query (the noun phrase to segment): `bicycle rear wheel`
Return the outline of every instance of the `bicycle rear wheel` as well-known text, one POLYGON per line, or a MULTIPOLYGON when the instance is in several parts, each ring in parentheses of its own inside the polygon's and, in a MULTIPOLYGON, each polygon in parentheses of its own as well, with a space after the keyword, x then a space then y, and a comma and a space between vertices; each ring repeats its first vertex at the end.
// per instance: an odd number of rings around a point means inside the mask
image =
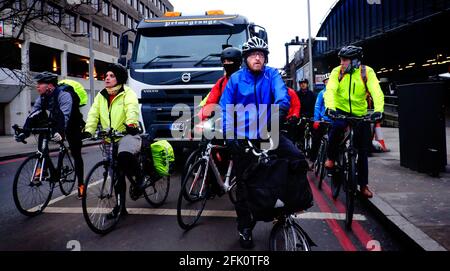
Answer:
POLYGON ((115 174, 114 179, 108 162, 103 161, 98 163, 92 168, 87 177, 85 185, 85 192, 82 199, 82 204, 83 214, 89 228, 97 234, 105 234, 111 231, 116 225, 118 223, 125 199, 123 191, 117 194, 114 184, 116 185, 118 176, 115 174), (118 208, 118 211, 112 216, 114 207, 118 208))
POLYGON ((170 185, 170 176, 163 176, 157 180, 156 181, 150 180, 147 179, 150 177, 146 176, 147 181, 149 181, 153 183, 145 189, 145 191, 144 196, 148 203, 154 207, 158 207, 162 205, 166 200, 168 196, 170 185))
POLYGON ((346 179, 346 210, 345 225, 348 230, 351 229, 352 222, 354 210, 354 205, 356 190, 357 179, 356 170, 356 158, 355 156, 351 156, 348 162, 348 169, 346 179))
POLYGON ((73 189, 75 184, 76 176, 73 162, 68 152, 66 151, 63 155, 62 163, 60 173, 60 180, 59 178, 60 189, 61 193, 66 196, 70 194, 73 189))
POLYGON ((177 220, 180 227, 186 230, 191 229, 196 223, 200 217, 209 196, 209 189, 207 181, 208 168, 207 161, 203 159, 199 160, 190 168, 183 181, 178 198, 177 207, 177 220))
POLYGON ((27 158, 19 167, 15 175, 13 185, 13 193, 14 203, 21 214, 28 216, 35 216, 41 213, 46 207, 51 199, 55 183, 49 180, 49 171, 46 164, 50 161, 40 157, 40 155, 36 154, 27 158))
POLYGON ((300 226, 294 222, 289 222, 279 221, 274 225, 270 234, 269 241, 269 249, 272 251, 310 251, 310 245, 307 238, 304 234, 300 226))

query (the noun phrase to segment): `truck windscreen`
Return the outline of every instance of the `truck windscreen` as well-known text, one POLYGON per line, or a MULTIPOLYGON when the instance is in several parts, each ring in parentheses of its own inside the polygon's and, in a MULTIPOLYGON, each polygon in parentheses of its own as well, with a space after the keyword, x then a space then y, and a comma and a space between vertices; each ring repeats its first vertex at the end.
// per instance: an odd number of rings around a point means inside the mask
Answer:
POLYGON ((168 27, 139 29, 137 40, 138 43, 136 47, 137 51, 133 55, 133 62, 138 66, 143 65, 147 68, 151 68, 156 64, 169 63, 173 64, 181 62, 185 64, 189 63, 196 66, 220 66, 220 54, 222 50, 222 45, 227 44, 227 39, 229 44, 240 49, 247 38, 246 29, 246 25, 237 25, 230 27, 222 26, 168 27), (182 57, 172 57, 174 56, 184 56, 182 57))

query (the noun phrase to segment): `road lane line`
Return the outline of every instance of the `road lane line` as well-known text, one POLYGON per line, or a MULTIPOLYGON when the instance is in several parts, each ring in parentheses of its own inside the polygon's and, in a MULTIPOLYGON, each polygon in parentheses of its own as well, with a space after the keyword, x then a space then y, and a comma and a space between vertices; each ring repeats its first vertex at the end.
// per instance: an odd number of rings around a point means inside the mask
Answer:
MULTIPOLYGON (((356 248, 350 239, 342 228, 335 219, 326 219, 325 221, 327 222, 334 235, 335 235, 342 247, 346 251, 356 251, 356 248)), ((309 176, 307 176, 313 195, 314 200, 318 203, 319 207, 322 212, 331 212, 331 209, 314 184, 311 180, 309 176)))
MULTIPOLYGON (((307 213, 298 214, 294 216, 295 219, 302 220, 306 219, 309 220, 319 220, 328 219, 345 220, 345 214, 339 213, 331 213, 309 212, 305 212, 307 213)), ((176 216, 178 210, 174 209, 163 209, 141 208, 127 208, 128 213, 134 215, 153 215, 172 216, 176 216)), ((82 213, 81 207, 47 207, 44 211, 45 213, 66 214, 77 214, 82 213)), ((217 217, 226 217, 235 218, 237 213, 233 210, 205 210, 202 212, 202 216, 217 217)), ((366 220, 365 216, 359 215, 355 215, 355 220, 366 220)), ((189 215, 188 210, 184 214, 189 215)), ((196 216, 196 212, 191 214, 196 216)))
MULTIPOLYGON (((364 229, 360 223, 354 220, 352 223, 352 230, 356 236, 363 246, 364 247, 366 248, 369 241, 374 240, 374 238, 365 230, 364 229)), ((335 205, 339 212, 341 212, 345 213, 346 208, 345 207, 343 203, 339 200, 339 198, 335 200, 332 198, 332 194, 330 186, 324 181, 323 180, 322 185, 324 192, 328 197, 334 201, 335 205)))

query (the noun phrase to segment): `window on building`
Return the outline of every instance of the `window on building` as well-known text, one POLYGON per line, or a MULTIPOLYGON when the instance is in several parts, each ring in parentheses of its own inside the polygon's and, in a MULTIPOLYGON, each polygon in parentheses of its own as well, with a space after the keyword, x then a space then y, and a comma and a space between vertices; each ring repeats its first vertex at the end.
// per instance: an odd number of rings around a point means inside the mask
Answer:
POLYGON ((80 29, 79 29, 81 33, 89 33, 89 21, 85 20, 87 19, 80 18, 79 25, 80 25, 80 29))
POLYGON ((112 45, 114 48, 118 48, 119 42, 119 35, 115 33, 113 33, 112 38, 112 45))
POLYGON ((60 25, 61 21, 61 8, 52 4, 48 3, 47 5, 47 9, 48 15, 47 17, 49 21, 51 24, 60 25))
POLYGON ((139 23, 139 21, 135 20, 134 23, 134 29, 137 29, 137 27, 139 23))
POLYGON ((109 11, 110 5, 109 1, 103 1, 102 9, 102 13, 107 16, 109 16, 109 11))
POLYGON ((125 20, 126 16, 127 15, 123 12, 120 12, 120 24, 124 25, 125 27, 126 23, 125 20))
POLYGON ((145 11, 144 16, 145 18, 149 18, 149 12, 150 14, 149 9, 148 7, 145 7, 145 11))
POLYGON ((154 18, 155 17, 154 12, 151 12, 150 17, 150 18, 154 18))
POLYGON ((91 4, 92 8, 94 8, 97 12, 99 9, 99 0, 91 0, 91 4))
POLYGON ((128 17, 127 20, 127 26, 130 30, 133 26, 133 19, 130 17, 128 17))
POLYGON ((112 11, 111 9, 112 14, 112 18, 114 21, 118 21, 118 8, 114 6, 112 6, 112 11))
POLYGON ((107 45, 110 45, 110 38, 111 32, 109 30, 103 29, 103 43, 107 45))
POLYGON ((100 41, 100 27, 95 25, 93 25, 92 28, 92 38, 95 40, 100 41))
POLYGON ((43 13, 42 10, 43 5, 41 0, 36 1, 34 0, 27 0, 27 7, 30 8, 34 5, 34 12, 29 15, 38 15, 43 13))
POLYGON ((138 10, 138 5, 139 1, 138 0, 134 0, 133 3, 133 5, 134 9, 138 10))
POLYGON ((66 13, 65 18, 65 27, 71 31, 74 32, 76 32, 76 16, 72 14, 68 13, 66 13))
POLYGON ((131 7, 133 4, 133 0, 127 0, 127 2, 131 7))
POLYGON ((15 2, 13 4, 13 9, 15 10, 19 10, 17 11, 21 10, 21 1, 19 0, 15 0, 15 2))
POLYGON ((139 7, 139 11, 143 16, 144 14, 144 4, 141 2, 140 2, 139 7))

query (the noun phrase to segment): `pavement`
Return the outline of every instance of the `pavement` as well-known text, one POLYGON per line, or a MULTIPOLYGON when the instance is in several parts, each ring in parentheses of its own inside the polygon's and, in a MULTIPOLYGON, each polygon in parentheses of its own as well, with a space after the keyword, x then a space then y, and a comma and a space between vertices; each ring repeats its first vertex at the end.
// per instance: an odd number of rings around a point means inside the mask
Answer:
MULTIPOLYGON (((389 151, 385 153, 374 153, 369 159, 369 184, 375 196, 367 201, 363 201, 367 207, 383 220, 394 233, 418 249, 428 251, 444 251, 450 249, 450 166, 447 165, 446 170, 437 178, 411 170, 400 165, 399 139, 398 128, 383 128, 384 138, 389 151)), ((36 151, 36 141, 32 136, 28 140, 28 144, 16 143, 12 136, 1 136, 0 141, 0 161, 3 161, 25 156, 36 151)), ((448 126, 446 131, 447 139, 447 150, 450 150, 450 130, 448 126)), ((98 144, 94 142, 85 142, 85 145, 98 144)), ((57 146, 53 144, 50 148, 56 150, 57 146)), ((446 154, 449 162, 450 155, 446 154)))
MULTIPOLYGON (((439 178, 434 178, 427 174, 417 172, 405 167, 400 166, 399 128, 382 128, 382 129, 387 147, 391 151, 384 153, 374 153, 369 159, 369 185, 374 193, 374 197, 368 201, 369 206, 381 215, 394 231, 411 241, 417 248, 428 251, 441 251, 450 249, 450 166, 446 165, 446 172, 441 172, 439 178)), ((450 161, 450 127, 446 127, 447 161, 450 161)))

